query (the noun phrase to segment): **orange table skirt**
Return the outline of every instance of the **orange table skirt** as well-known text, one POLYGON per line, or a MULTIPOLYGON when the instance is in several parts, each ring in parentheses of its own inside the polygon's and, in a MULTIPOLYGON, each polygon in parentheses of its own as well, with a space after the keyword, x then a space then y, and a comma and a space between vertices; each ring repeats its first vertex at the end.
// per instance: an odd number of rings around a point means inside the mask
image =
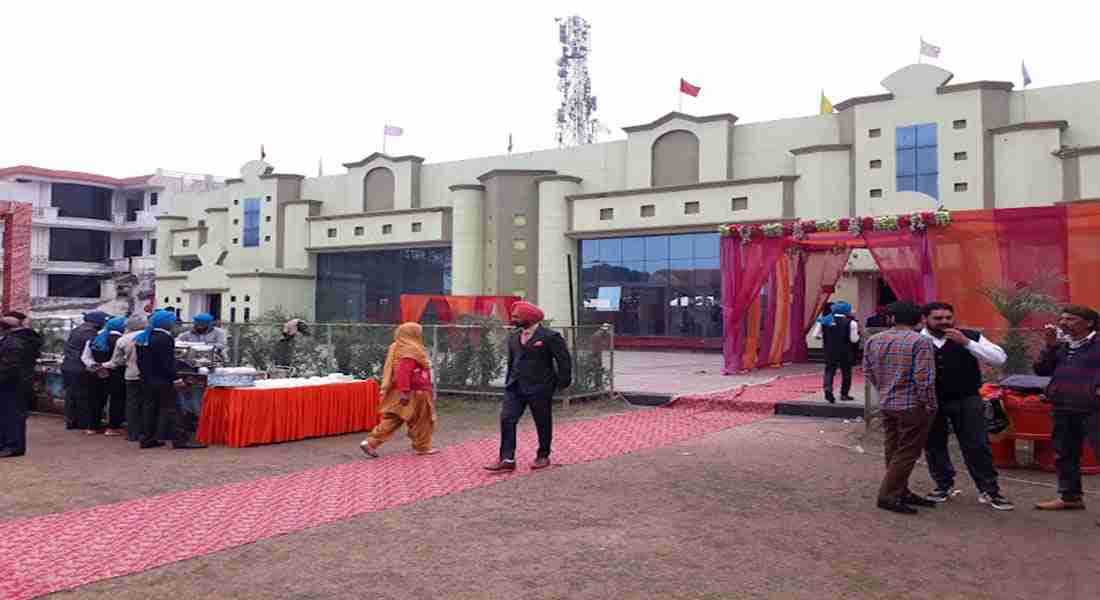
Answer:
POLYGON ((279 389, 233 388, 209 388, 204 395, 202 412, 196 437, 201 443, 241 447, 366 431, 379 424, 380 387, 374 379, 365 381, 279 389))

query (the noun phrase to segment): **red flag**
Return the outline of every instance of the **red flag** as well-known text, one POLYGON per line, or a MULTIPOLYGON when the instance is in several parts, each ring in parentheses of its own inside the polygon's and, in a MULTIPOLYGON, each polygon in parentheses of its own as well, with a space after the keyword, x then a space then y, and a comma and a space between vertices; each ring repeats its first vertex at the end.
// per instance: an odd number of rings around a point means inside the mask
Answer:
POLYGON ((689 95, 693 97, 697 97, 701 90, 701 87, 693 85, 689 83, 681 77, 680 84, 680 91, 681 93, 689 95))

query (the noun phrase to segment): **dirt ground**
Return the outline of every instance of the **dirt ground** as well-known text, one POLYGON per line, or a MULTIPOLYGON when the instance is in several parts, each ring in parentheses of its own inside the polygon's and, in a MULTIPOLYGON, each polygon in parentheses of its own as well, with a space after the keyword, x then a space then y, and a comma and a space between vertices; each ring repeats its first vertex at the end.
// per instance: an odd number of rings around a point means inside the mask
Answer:
MULTIPOLYGON (((862 435, 863 425, 790 418, 775 418, 668 447, 509 479, 498 484, 367 515, 58 594, 65 597, 123 599, 153 597, 230 598, 798 598, 1096 598, 1100 583, 1096 513, 1044 514, 1030 509, 1032 502, 1052 497, 1052 475, 1032 472, 1003 472, 1003 489, 1021 508, 1001 514, 979 504, 967 479, 960 480, 964 496, 912 518, 875 510, 873 501, 882 470, 876 442, 862 435)), ((240 450, 218 448, 192 452, 131 449, 126 442, 60 431, 56 420, 32 419, 31 452, 23 461, 4 461, 1 518, 21 517, 356 460, 359 435, 240 450)), ((495 434, 495 409, 492 405, 450 402, 441 407, 439 445, 495 434)), ((556 412, 559 421, 632 409, 607 401, 556 412)), ((922 465, 913 480, 916 491, 931 486, 922 465)), ((384 450, 403 453, 403 440, 396 439, 384 450)), ((1096 491, 1100 477, 1085 484, 1096 491)))

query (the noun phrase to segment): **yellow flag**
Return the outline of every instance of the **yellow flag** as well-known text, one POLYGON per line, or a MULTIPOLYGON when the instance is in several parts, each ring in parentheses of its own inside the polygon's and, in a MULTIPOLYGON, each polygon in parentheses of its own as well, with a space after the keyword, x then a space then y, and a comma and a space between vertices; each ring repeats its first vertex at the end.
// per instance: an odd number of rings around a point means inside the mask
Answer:
POLYGON ((828 114, 832 114, 834 111, 833 105, 829 100, 824 94, 823 89, 820 98, 820 114, 823 115, 828 114))

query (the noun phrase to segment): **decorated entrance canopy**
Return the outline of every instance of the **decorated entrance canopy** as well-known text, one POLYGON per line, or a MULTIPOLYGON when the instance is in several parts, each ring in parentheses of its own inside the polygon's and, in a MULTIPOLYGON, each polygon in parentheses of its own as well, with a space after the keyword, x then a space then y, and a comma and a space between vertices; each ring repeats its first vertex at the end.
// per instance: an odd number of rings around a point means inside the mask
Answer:
POLYGON ((419 322, 429 305, 433 308, 440 322, 450 323, 466 315, 473 315, 507 321, 511 312, 512 305, 521 299, 517 296, 471 296, 420 294, 402 294, 400 298, 401 306, 401 322, 419 322))
POLYGON ((939 299, 954 304, 960 324, 990 331, 1004 327, 1004 322, 982 293, 982 289, 1022 284, 1043 277, 1061 282, 1052 294, 1064 301, 1096 307, 1100 301, 1100 216, 1100 202, 1083 202, 1031 208, 959 211, 942 210, 892 216, 862 217, 721 226, 725 371, 730 373, 806 359, 805 335, 842 274, 852 249, 865 247, 877 263, 880 273, 900 299, 920 304, 939 299))

